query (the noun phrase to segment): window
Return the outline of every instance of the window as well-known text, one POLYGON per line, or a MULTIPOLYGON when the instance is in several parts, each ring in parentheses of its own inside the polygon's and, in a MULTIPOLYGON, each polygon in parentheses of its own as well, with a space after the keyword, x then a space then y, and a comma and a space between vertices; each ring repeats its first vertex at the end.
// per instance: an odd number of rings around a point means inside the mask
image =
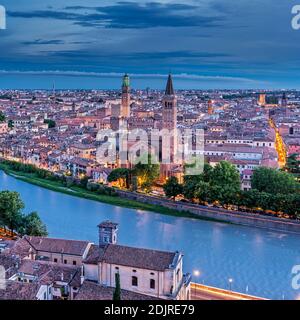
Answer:
POLYGON ((67 260, 64 260, 64 264, 67 264, 67 260))
POLYGON ((151 289, 155 289, 155 280, 154 279, 150 279, 150 287, 151 289))
POLYGON ((73 265, 76 265, 77 264, 76 261, 73 261, 73 265))
POLYGON ((57 263, 57 258, 54 258, 54 262, 57 263))
POLYGON ((116 270, 119 270, 119 267, 115 267, 116 270))
POLYGON ((138 271, 134 270, 131 272, 135 273, 138 271))
POLYGON ((180 278, 179 280, 180 273, 180 269, 178 269, 176 275, 177 282, 179 282, 180 278))
POLYGON ((138 284, 138 278, 136 276, 132 276, 132 286, 136 286, 137 288, 138 284))

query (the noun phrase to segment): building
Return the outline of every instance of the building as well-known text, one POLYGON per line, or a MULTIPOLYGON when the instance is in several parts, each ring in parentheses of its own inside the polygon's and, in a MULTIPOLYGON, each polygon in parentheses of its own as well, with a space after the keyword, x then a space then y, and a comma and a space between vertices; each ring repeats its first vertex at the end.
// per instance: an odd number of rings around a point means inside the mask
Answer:
POLYGON ((8 131, 8 124, 4 122, 5 123, 0 123, 0 135, 3 134, 7 133, 8 131))
POLYGON ((213 108, 213 101, 210 99, 208 102, 208 114, 211 115, 212 115, 214 111, 213 108))
POLYGON ((282 96, 281 102, 281 106, 283 107, 287 107, 288 105, 288 99, 285 91, 282 96))
POLYGON ((266 94, 262 93, 259 95, 258 104, 261 106, 265 106, 266 104, 266 94))
POLYGON ((29 298, 35 300, 74 299, 79 292, 82 299, 93 296, 95 300, 105 297, 112 293, 115 286, 115 274, 119 273, 123 297, 130 299, 162 299, 181 300, 190 298, 190 287, 191 275, 182 273, 183 255, 179 252, 168 252, 139 248, 124 246, 117 244, 118 224, 109 221, 105 221, 98 226, 99 232, 99 244, 95 245, 87 241, 83 241, 37 237, 24 237, 10 243, 0 254, 0 264, 2 268, 0 275, 4 274, 10 293, 3 293, 0 287, 0 297, 18 299, 18 297, 23 298, 24 290, 33 290, 29 298))
POLYGON ((138 248, 123 246, 117 244, 117 237, 118 225, 109 221, 106 221, 98 226, 99 230, 99 245, 92 245, 84 263, 85 276, 86 280, 94 281, 102 285, 110 287, 115 287, 115 274, 119 272, 121 285, 122 289, 142 294, 164 299, 189 299, 190 295, 190 275, 184 275, 182 270, 183 256, 180 252, 167 252, 138 248))
POLYGON ((87 241, 70 240, 49 238, 43 237, 31 237, 25 236, 25 237, 18 239, 15 243, 13 247, 7 250, 7 253, 13 255, 17 255, 24 259, 39 260, 46 261, 63 264, 71 265, 75 266, 82 265, 82 262, 86 257, 92 244, 87 241))
POLYGON ((130 117, 130 103, 131 105, 130 98, 130 79, 128 75, 126 73, 123 78, 122 91, 121 113, 121 117, 128 118, 130 117))
POLYGON ((171 74, 169 74, 167 83, 165 93, 162 100, 163 109, 162 114, 162 129, 168 132, 162 139, 162 157, 161 174, 161 178, 164 179, 170 176, 170 171, 172 167, 176 160, 178 140, 177 133, 177 116, 178 112, 177 107, 177 98, 175 94, 172 77, 171 74), (168 139, 169 141, 164 140, 168 139))

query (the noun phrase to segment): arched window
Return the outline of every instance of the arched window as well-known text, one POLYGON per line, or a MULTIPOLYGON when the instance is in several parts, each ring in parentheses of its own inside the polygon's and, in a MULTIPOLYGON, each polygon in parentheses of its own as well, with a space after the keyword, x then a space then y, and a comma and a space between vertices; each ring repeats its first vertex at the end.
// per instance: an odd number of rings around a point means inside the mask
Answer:
POLYGON ((136 286, 137 288, 138 284, 138 278, 136 276, 132 276, 132 286, 136 286))

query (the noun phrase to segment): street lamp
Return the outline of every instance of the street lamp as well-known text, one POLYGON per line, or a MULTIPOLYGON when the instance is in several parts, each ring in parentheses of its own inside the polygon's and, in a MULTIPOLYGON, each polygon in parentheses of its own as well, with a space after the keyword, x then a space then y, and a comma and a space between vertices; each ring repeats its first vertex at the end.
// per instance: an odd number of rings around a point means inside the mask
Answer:
MULTIPOLYGON (((199 278, 201 274, 199 270, 195 270, 193 271, 193 275, 195 278, 199 278)), ((195 290, 194 295, 195 297, 196 295, 196 284, 195 282, 195 287, 194 292, 195 290)))
POLYGON ((232 287, 233 279, 231 278, 228 279, 229 284, 229 288, 231 292, 232 291, 232 287))
POLYGON ((195 277, 199 277, 200 275, 200 271, 198 270, 194 270, 193 274, 195 277))

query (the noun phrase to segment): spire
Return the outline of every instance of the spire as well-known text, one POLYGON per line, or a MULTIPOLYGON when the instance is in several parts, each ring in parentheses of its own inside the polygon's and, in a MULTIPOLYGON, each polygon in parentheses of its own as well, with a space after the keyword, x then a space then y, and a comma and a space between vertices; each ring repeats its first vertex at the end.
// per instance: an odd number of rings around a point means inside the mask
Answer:
POLYGON ((165 95, 172 95, 176 94, 174 92, 173 82, 171 74, 169 74, 168 80, 166 88, 165 95))

